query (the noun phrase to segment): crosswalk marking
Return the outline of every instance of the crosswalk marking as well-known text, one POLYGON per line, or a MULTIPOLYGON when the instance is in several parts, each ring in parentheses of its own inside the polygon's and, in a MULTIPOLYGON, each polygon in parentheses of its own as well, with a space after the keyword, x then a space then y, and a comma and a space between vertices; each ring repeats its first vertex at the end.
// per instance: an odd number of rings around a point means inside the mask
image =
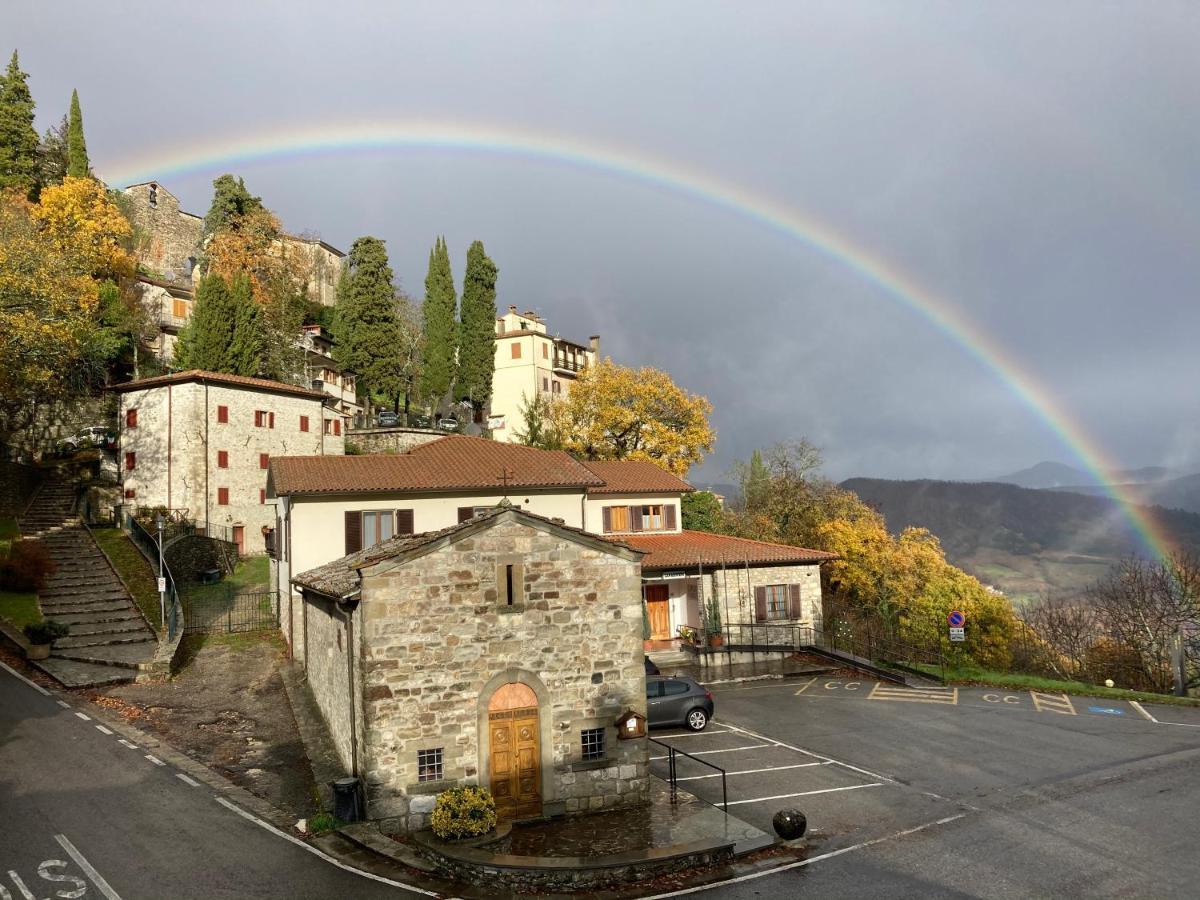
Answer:
POLYGON ((876 700, 902 702, 913 702, 952 705, 956 705, 958 698, 958 688, 931 688, 915 687, 877 682, 868 696, 867 700, 876 700))
POLYGON ((1049 694, 1031 690, 1030 694, 1037 712, 1052 712, 1067 715, 1077 715, 1069 696, 1065 694, 1049 694))

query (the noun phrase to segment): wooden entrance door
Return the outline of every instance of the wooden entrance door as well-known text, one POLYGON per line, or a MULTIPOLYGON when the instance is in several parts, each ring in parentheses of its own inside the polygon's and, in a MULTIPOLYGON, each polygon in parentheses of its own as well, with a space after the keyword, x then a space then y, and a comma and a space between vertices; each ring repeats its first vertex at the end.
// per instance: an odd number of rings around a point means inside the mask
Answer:
POLYGON ((540 725, 536 696, 527 685, 512 683, 499 688, 489 704, 490 754, 490 787, 496 802, 497 813, 501 818, 516 819, 540 816, 542 809, 539 735, 540 725))
POLYGON ((244 535, 244 525, 235 525, 232 530, 233 534, 233 538, 239 556, 245 556, 244 535))
POLYGON ((645 596, 651 633, 651 640, 667 640, 671 639, 670 628, 669 605, 669 590, 668 585, 662 584, 646 585, 645 596))

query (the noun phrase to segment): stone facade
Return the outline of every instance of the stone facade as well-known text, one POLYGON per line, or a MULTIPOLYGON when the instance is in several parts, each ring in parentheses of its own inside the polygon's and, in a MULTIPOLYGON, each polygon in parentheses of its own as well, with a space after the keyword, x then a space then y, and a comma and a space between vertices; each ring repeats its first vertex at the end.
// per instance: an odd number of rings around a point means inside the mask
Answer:
POLYGON ((347 444, 353 447, 355 452, 360 454, 403 453, 413 448, 445 436, 445 432, 435 430, 399 427, 400 428, 376 428, 356 429, 347 435, 347 444))
POLYGON ((128 186, 123 191, 136 230, 142 235, 136 252, 138 265, 163 281, 191 287, 195 273, 203 222, 202 216, 182 211, 177 198, 155 181, 128 186))
POLYGON ((628 708, 645 715, 639 554, 515 509, 504 509, 448 530, 431 545, 384 559, 361 570, 361 594, 347 625, 323 609, 331 604, 305 587, 306 645, 304 656, 313 690, 347 767, 355 764, 367 787, 368 814, 403 832, 426 826, 436 792, 458 784, 490 784, 489 703, 500 687, 525 684, 537 697, 542 810, 548 816, 645 803, 648 789, 646 740, 618 740, 614 721, 628 708), (442 750, 443 778, 422 781, 417 751, 442 750), (581 731, 604 728, 604 758, 584 762, 581 731), (508 565, 515 565, 519 595, 508 605, 501 581, 508 565), (344 646, 357 656, 355 697, 347 704, 342 686, 351 681, 344 646), (359 727, 350 724, 347 708, 362 711, 359 727), (356 735, 357 747, 347 746, 348 736, 356 735))
POLYGON ((336 289, 345 259, 345 253, 317 238, 287 235, 284 239, 288 251, 301 254, 309 270, 309 279, 307 287, 309 299, 329 307, 336 303, 336 289))
POLYGON ((229 527, 234 537, 240 529, 243 554, 265 553, 262 529, 276 527, 276 507, 265 498, 268 470, 264 464, 275 455, 341 455, 344 451, 341 419, 325 408, 324 395, 291 386, 255 380, 254 385, 230 383, 227 376, 200 372, 120 384, 118 465, 126 504, 184 510, 192 520, 229 527), (137 410, 132 426, 129 411, 137 410))
MULTIPOLYGON (((822 622, 822 594, 819 564, 807 565, 777 565, 773 566, 753 565, 748 568, 735 566, 714 570, 705 574, 703 595, 705 599, 714 597, 721 610, 722 622, 727 626, 755 622, 755 587, 774 585, 800 585, 801 616, 768 620, 781 624, 796 624, 811 625, 820 630, 822 622)), ((733 635, 731 639, 738 643, 738 635, 733 635)))

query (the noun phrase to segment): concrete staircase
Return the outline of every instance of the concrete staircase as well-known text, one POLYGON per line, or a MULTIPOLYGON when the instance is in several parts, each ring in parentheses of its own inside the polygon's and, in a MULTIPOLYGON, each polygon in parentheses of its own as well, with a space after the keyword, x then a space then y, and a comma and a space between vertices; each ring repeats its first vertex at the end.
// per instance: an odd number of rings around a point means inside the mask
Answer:
POLYGON ((139 668, 152 661, 158 646, 157 635, 146 623, 139 610, 76 513, 77 495, 75 484, 63 479, 50 479, 43 485, 19 523, 23 538, 43 543, 57 567, 38 596, 44 617, 69 624, 71 635, 56 641, 49 659, 35 664, 70 688, 134 681, 139 668))

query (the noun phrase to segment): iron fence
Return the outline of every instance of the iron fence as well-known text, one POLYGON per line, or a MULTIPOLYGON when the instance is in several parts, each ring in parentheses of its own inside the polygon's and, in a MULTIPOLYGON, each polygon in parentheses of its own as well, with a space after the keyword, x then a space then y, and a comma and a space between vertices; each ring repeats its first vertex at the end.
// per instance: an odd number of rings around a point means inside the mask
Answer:
POLYGON ((185 591, 182 600, 185 634, 212 633, 238 633, 276 629, 279 625, 279 593, 275 591, 238 591, 234 585, 217 584, 213 585, 197 585, 185 591))
POLYGON ((681 756, 687 759, 715 770, 720 775, 722 788, 722 808, 727 814, 728 808, 726 770, 716 765, 685 752, 669 744, 647 736, 649 742, 664 748, 668 751, 668 774, 667 781, 671 789, 672 800, 675 799, 678 788, 678 765, 677 758, 681 756))
POLYGON ((121 521, 124 528, 131 539, 150 563, 157 576, 164 579, 166 589, 161 598, 162 627, 166 630, 168 640, 173 640, 178 632, 181 620, 180 601, 174 578, 164 558, 160 560, 160 549, 157 539, 150 534, 130 511, 126 511, 121 521))

